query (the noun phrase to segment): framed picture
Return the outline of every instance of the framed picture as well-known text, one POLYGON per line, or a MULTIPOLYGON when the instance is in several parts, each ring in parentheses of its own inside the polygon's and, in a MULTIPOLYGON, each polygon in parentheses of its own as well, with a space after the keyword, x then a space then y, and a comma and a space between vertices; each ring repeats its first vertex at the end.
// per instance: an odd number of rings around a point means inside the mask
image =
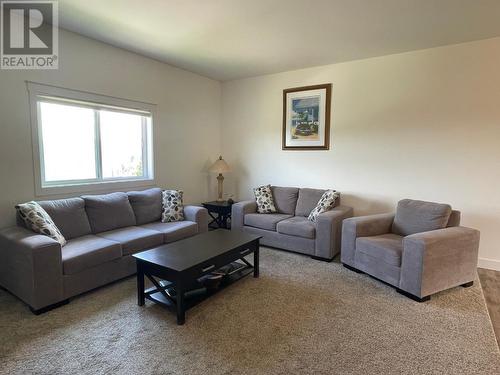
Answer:
POLYGON ((331 84, 320 85, 292 88, 283 90, 283 113, 282 150, 329 150, 330 120, 331 84))

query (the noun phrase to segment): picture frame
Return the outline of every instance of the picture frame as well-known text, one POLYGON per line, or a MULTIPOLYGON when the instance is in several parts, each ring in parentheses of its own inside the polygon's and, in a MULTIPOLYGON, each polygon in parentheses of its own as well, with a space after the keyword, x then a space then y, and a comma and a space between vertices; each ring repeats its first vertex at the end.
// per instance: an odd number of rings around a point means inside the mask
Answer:
POLYGON ((282 150, 329 150, 331 106, 331 97, 332 83, 292 88, 283 90, 283 116, 282 139, 282 150))

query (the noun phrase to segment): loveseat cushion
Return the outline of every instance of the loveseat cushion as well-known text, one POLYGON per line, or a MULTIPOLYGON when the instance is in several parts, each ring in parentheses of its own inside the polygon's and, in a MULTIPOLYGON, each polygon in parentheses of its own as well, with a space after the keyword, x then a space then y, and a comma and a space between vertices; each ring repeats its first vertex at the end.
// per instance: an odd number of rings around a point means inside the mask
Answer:
POLYGON ((252 213, 250 214, 246 214, 244 218, 244 224, 248 226, 254 227, 267 230, 274 231, 276 230, 277 223, 288 218, 292 217, 292 215, 282 214, 274 213, 276 214, 266 214, 252 213))
POLYGON ((278 222, 276 227, 278 233, 286 234, 305 238, 314 239, 316 231, 315 226, 311 221, 304 217, 300 216, 295 216, 278 222))
POLYGON ((326 190, 306 188, 299 189, 297 204, 295 212, 295 216, 303 216, 307 217, 316 206, 319 201, 326 190))
POLYGON ((163 244, 163 234, 157 231, 140 227, 133 226, 129 227, 117 229, 110 231, 99 233, 98 236, 107 239, 120 243, 122 247, 122 254, 125 256, 163 244))
POLYGON ((292 187, 286 187, 272 186, 271 188, 275 206, 278 213, 294 215, 297 202, 298 195, 299 189, 292 187))
POLYGON ((102 195, 90 195, 82 196, 85 202, 85 207, 91 228, 93 233, 98 233, 135 225, 136 223, 134 212, 128 198, 127 194, 119 192, 102 195))
POLYGON ((67 240, 86 235, 91 234, 91 229, 85 208, 85 201, 81 198, 77 197, 73 198, 54 200, 40 201, 39 204, 50 216, 63 235, 67 240))
POLYGON ((409 199, 404 199, 399 201, 394 221, 392 227, 392 232, 400 235, 405 236, 417 233, 441 229, 445 228, 447 226, 452 210, 450 205, 409 199))
POLYGON ((121 245, 119 243, 112 241, 93 235, 86 235, 81 237, 69 240, 62 250, 63 273, 67 275, 79 273, 84 270, 121 257, 122 255, 121 245))
POLYGON ((358 237, 356 240, 356 252, 363 253, 393 266, 400 267, 403 249, 403 237, 395 234, 384 234, 382 235, 367 237, 358 237))
POLYGON ((163 234, 163 241, 166 243, 177 241, 182 239, 196 235, 198 232, 198 225, 196 222, 188 221, 178 221, 176 222, 171 222, 165 223, 159 222, 155 222, 142 225, 141 228, 144 228, 157 231, 163 234))
POLYGON ((127 193, 131 205, 135 215, 137 225, 140 225, 160 220, 162 213, 162 189, 158 188, 152 188, 141 191, 131 191, 127 193))

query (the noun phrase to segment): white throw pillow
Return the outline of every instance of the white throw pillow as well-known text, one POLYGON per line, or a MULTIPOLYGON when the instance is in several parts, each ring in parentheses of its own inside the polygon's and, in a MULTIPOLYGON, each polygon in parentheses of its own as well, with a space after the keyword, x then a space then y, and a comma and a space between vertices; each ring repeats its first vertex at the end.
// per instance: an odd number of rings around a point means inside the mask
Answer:
POLYGON ((19 213, 27 228, 37 233, 50 237, 58 242, 63 246, 66 244, 66 240, 49 215, 37 202, 31 201, 26 203, 16 205, 15 207, 19 213))
POLYGON ((277 212, 274 201, 270 185, 266 185, 255 188, 254 191, 257 207, 257 212, 263 214, 273 213, 277 212))
POLYGON ((183 190, 164 190, 162 193, 162 205, 163 209, 162 214, 162 220, 160 220, 164 223, 169 222, 182 221, 184 220, 183 197, 183 190))
POLYGON ((311 212, 308 217, 309 220, 316 223, 318 215, 325 212, 330 210, 334 205, 336 200, 339 196, 339 193, 334 190, 326 190, 323 194, 316 206, 311 212))

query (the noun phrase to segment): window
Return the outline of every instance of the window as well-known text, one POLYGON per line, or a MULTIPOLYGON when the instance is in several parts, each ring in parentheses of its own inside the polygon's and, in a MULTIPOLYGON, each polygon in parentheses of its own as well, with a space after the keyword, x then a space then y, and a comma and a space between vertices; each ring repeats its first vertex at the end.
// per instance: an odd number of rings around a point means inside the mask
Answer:
POLYGON ((147 104, 37 84, 29 83, 28 87, 30 92, 34 141, 35 170, 37 177, 36 189, 39 194, 91 190, 93 186, 107 188, 111 184, 118 188, 139 185, 143 182, 153 185, 152 122, 154 106, 147 104))

